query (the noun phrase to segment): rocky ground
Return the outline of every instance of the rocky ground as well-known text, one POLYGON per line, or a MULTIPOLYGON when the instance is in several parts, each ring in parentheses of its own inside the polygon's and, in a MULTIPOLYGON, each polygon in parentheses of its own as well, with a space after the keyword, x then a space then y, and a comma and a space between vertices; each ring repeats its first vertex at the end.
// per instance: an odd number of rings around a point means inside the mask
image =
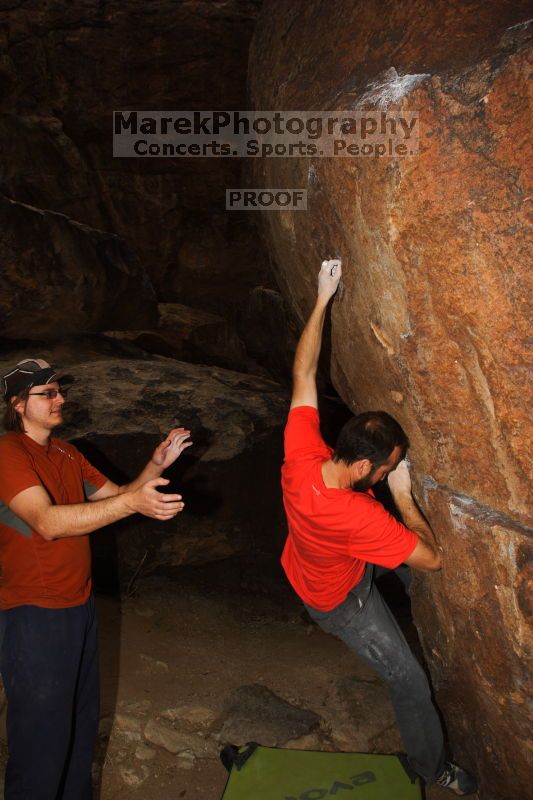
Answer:
MULTIPOLYGON (((251 740, 298 749, 395 752, 402 748, 386 690, 368 669, 349 654, 343 645, 311 624, 279 574, 224 561, 217 565, 183 569, 173 578, 140 578, 130 589, 131 596, 122 599, 101 593, 98 598, 101 644, 102 697, 101 726, 95 774, 100 800, 185 798, 189 800, 219 800, 228 776, 217 755, 223 742, 244 743, 251 740)), ((398 604, 398 615, 409 637, 417 638, 408 617, 408 607, 391 580, 384 588, 398 604)), ((432 789, 427 800, 444 800, 448 793, 432 789)), ((5 741, 2 735, 2 753, 5 760, 5 741)))

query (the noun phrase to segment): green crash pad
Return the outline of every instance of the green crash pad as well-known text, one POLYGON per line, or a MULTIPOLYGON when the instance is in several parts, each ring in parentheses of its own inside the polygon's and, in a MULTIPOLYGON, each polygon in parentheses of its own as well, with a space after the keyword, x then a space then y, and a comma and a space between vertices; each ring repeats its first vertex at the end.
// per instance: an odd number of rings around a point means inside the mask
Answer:
MULTIPOLYGON (((422 800, 419 782, 412 784, 397 756, 354 753, 340 753, 288 750, 258 746, 254 750, 252 745, 253 751, 239 768, 235 762, 232 767, 222 800, 329 800, 334 797, 338 800, 422 800)), ((237 760, 248 753, 247 746, 238 750, 237 760)))

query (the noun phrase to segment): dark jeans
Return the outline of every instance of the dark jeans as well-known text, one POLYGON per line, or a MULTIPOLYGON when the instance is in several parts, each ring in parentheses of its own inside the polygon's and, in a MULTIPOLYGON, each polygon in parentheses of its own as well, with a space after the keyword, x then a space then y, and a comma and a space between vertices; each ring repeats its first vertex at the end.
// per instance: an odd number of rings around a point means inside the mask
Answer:
POLYGON ((336 635, 358 656, 377 672, 387 684, 410 765, 428 783, 434 782, 444 767, 444 751, 442 727, 431 698, 429 685, 425 673, 413 655, 399 627, 373 581, 373 566, 368 564, 363 580, 349 594, 345 601, 329 612, 320 611, 306 605, 308 613, 326 632, 336 635))
POLYGON ((9 755, 5 778, 5 800, 88 800, 92 797, 91 766, 98 725, 99 703, 99 686, 96 619, 94 597, 85 604, 74 608, 50 609, 27 605, 1 612, 5 622, 5 633, 2 651, 2 674, 7 700, 7 731, 9 755))

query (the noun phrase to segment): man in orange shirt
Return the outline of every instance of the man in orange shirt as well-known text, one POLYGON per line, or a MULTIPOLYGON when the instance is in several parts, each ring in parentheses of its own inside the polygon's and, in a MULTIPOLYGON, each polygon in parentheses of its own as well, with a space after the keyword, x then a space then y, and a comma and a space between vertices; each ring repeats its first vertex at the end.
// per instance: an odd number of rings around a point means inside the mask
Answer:
POLYGON ((281 560, 289 581, 306 606, 308 613, 324 630, 339 637, 387 683, 406 750, 409 769, 429 784, 436 783, 461 797, 477 790, 475 778, 457 765, 445 760, 442 730, 424 671, 415 659, 396 622, 373 582, 374 565, 391 570, 405 564, 422 571, 440 570, 441 559, 432 530, 419 511, 411 493, 411 482, 405 459, 408 440, 399 423, 385 412, 367 412, 350 419, 340 432, 334 451, 326 445, 320 433, 316 376, 326 309, 341 279, 341 260, 324 261, 319 274, 317 301, 298 344, 294 360, 292 404, 285 431, 285 458, 282 470, 282 487, 289 532, 281 560), (405 525, 395 520, 374 497, 371 486, 386 478, 405 525))
POLYGON ((157 520, 170 520, 184 508, 181 495, 160 493, 157 488, 170 482, 160 476, 190 444, 190 432, 182 428, 173 429, 155 451, 140 475, 130 484, 119 487, 91 465, 74 446, 50 435, 61 422, 66 390, 61 384, 62 376, 41 359, 25 359, 3 376, 3 391, 7 405, 4 419, 5 435, 0 438, 0 606, 4 632, 0 667, 7 699, 7 729, 9 756, 5 776, 5 800, 88 800, 92 797, 91 766, 98 725, 99 691, 96 620, 92 593, 89 533, 137 512, 157 520))

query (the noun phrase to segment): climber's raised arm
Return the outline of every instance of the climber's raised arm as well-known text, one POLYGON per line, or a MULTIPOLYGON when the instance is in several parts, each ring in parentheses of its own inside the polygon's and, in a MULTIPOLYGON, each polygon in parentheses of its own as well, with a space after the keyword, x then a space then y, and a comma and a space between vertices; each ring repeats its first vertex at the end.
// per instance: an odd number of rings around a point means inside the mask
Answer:
POLYGON ((301 336, 296 349, 293 367, 293 388, 291 404, 291 408, 304 405, 317 407, 317 399, 316 376, 322 341, 322 334, 326 310, 329 302, 337 290, 342 272, 340 259, 323 260, 318 279, 318 291, 315 305, 301 336))

